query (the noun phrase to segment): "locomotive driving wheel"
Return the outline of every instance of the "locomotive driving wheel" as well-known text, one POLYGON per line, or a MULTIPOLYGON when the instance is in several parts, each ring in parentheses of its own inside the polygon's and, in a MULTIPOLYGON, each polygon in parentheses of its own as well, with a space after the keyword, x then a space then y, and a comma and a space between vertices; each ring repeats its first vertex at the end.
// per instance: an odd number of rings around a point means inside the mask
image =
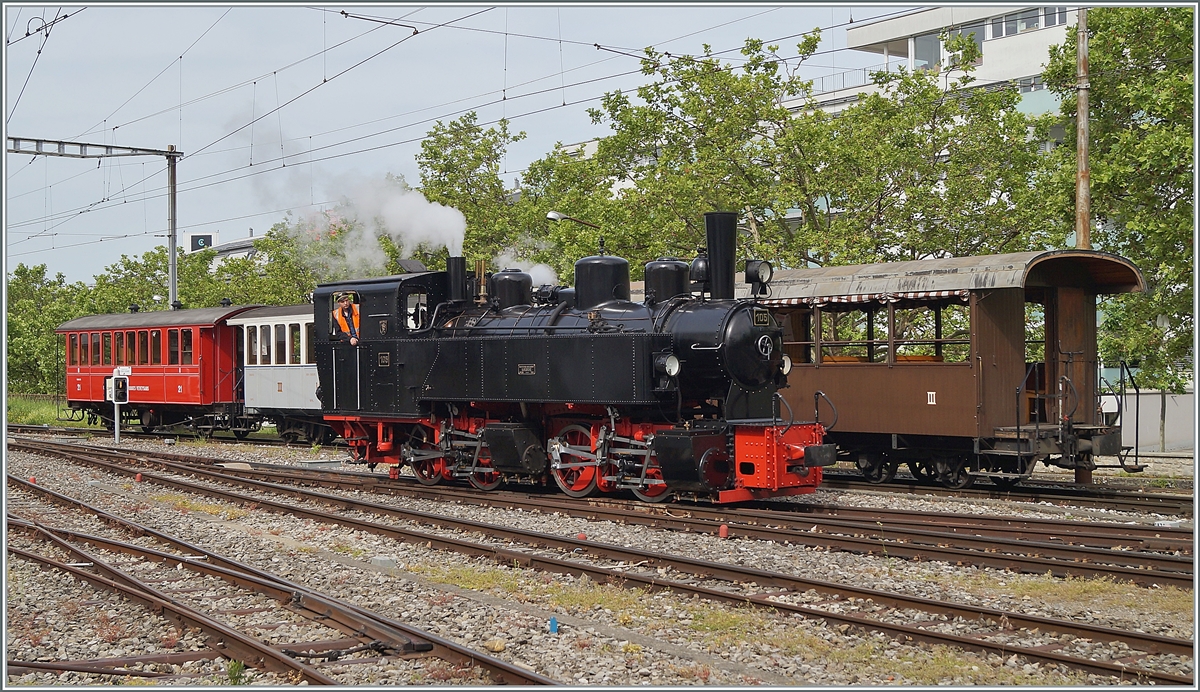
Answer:
MULTIPOLYGON (((440 483, 446 476, 447 469, 444 456, 430 456, 424 458, 414 459, 410 464, 417 480, 424 485, 431 486, 440 483)), ((417 426, 411 438, 411 446, 413 451, 419 454, 437 449, 435 445, 427 441, 424 428, 417 426)))
MULTIPOLYGON (((593 496, 597 491, 597 465, 586 465, 567 468, 552 468, 552 475, 559 488, 570 497, 579 498, 593 496)), ((561 445, 592 449, 592 438, 589 430, 579 425, 569 425, 560 432, 557 439, 561 445)), ((576 456, 565 449, 560 455, 561 462, 565 464, 587 463, 592 460, 576 456)))
MULTIPOLYGON (((502 482, 502 476, 499 472, 492 470, 471 473, 468 478, 471 485, 481 490, 486 491, 494 490, 500 486, 502 482)), ((483 445, 479 450, 478 457, 476 461, 475 468, 493 469, 488 448, 483 445)))
POLYGON ((666 501, 671 495, 668 491, 668 487, 664 481, 662 471, 655 456, 651 453, 646 459, 645 479, 649 483, 644 487, 635 487, 631 488, 632 493, 639 499, 645 502, 655 503, 666 501))

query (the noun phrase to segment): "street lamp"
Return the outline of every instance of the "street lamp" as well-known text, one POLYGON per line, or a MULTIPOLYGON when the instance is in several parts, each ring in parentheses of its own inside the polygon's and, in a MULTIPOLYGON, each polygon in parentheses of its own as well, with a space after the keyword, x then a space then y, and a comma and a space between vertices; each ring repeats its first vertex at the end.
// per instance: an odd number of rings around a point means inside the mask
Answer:
POLYGON ((593 228, 600 229, 600 227, 592 223, 568 216, 557 211, 552 210, 547 213, 546 217, 548 220, 555 221, 569 220, 593 228))

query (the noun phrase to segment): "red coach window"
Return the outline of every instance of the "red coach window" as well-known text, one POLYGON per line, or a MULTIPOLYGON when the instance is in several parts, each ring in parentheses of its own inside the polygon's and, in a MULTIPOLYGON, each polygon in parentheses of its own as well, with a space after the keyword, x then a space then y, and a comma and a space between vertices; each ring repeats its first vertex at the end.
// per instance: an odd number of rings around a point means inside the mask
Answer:
POLYGON ((88 335, 85 333, 80 335, 80 346, 79 359, 80 365, 88 365, 89 360, 88 341, 88 335))
POLYGON ((91 365, 99 365, 101 353, 100 348, 100 337, 99 333, 91 333, 90 337, 91 345, 91 365))
POLYGON ((103 365, 112 365, 112 333, 102 333, 103 353, 103 365))
POLYGON ((181 340, 182 364, 189 365, 193 364, 193 347, 192 340, 193 330, 189 328, 181 330, 181 340))
POLYGON ((180 365, 179 334, 179 329, 170 329, 168 332, 168 365, 180 365))
POLYGON ((115 362, 117 365, 121 365, 125 364, 124 332, 116 332, 114 335, 114 350, 115 362))
POLYGON ((138 341, 139 345, 138 354, 138 364, 143 365, 147 364, 148 362, 150 350, 149 345, 149 332, 145 330, 138 331, 138 341))
POLYGON ((69 361, 70 365, 78 365, 78 336, 75 334, 69 334, 69 345, 67 349, 69 361))
POLYGON ((162 339, 161 330, 151 330, 150 335, 151 344, 150 349, 151 365, 160 365, 162 362, 162 339))
POLYGON ((135 364, 137 351, 136 346, 136 332, 130 331, 125 333, 126 349, 126 353, 125 362, 130 365, 135 364))

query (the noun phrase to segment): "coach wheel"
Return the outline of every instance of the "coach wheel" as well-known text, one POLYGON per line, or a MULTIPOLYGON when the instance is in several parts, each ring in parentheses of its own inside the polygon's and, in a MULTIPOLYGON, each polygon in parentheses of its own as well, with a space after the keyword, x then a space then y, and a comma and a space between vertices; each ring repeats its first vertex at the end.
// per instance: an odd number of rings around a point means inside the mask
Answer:
POLYGON ((928 459, 918 459, 914 460, 909 460, 907 463, 911 473, 918 481, 930 481, 938 479, 938 474, 934 462, 928 459))
POLYGON ((1032 460, 1019 457, 1016 463, 1016 469, 1012 472, 1021 474, 1021 477, 991 477, 990 479, 999 489, 1007 492, 1016 488, 1022 481, 1027 479, 1029 475, 1028 471, 1030 466, 1037 464, 1032 460))
POLYGON ((970 475, 966 456, 940 456, 936 458, 934 463, 938 473, 938 479, 945 486, 952 489, 964 489, 973 485, 974 477, 970 475))
POLYGON ((898 463, 892 461, 885 455, 877 453, 863 453, 858 456, 856 464, 866 480, 871 483, 877 484, 892 482, 898 467, 898 463))
POLYGON ((662 471, 655 456, 648 456, 646 462, 647 466, 645 476, 647 480, 659 481, 658 483, 648 484, 644 487, 635 487, 631 488, 633 494, 641 501, 653 503, 666 501, 671 495, 668 491, 668 487, 663 480, 662 471))
POLYGON ((142 409, 139 413, 142 431, 146 433, 153 433, 161 420, 161 416, 156 416, 152 410, 146 409, 142 409))
MULTIPOLYGON (((570 468, 560 468, 552 469, 552 474, 559 488, 570 497, 579 498, 593 496, 597 491, 597 466, 590 465, 570 468)), ((558 436, 559 442, 565 446, 592 448, 591 432, 582 426, 572 425, 563 429, 558 436)), ((581 458, 564 451, 560 456, 562 463, 585 463, 592 460, 581 458)))
MULTIPOLYGON (((502 482, 502 476, 499 472, 493 471, 485 471, 472 473, 467 477, 471 485, 481 490, 488 491, 494 490, 500 486, 502 482)), ((492 469, 490 454, 485 446, 479 450, 479 456, 477 462, 477 467, 492 469)))

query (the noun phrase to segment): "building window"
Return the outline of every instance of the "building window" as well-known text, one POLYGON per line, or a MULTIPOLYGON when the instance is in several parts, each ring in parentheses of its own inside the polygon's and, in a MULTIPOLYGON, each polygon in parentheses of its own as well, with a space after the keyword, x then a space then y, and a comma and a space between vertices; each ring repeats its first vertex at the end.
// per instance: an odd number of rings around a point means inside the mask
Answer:
POLYGON ((1053 26, 1066 24, 1066 13, 1067 9, 1064 5, 1059 7, 1043 7, 1044 26, 1048 27, 1053 26))
POLYGON ((951 39, 960 36, 965 36, 972 40, 975 44, 978 52, 978 57, 970 64, 975 65, 981 65, 983 61, 983 44, 986 26, 982 23, 963 27, 949 31, 948 35, 951 39))
POLYGON ((913 70, 936 70, 940 68, 941 50, 941 42, 936 32, 914 37, 914 44, 913 53, 914 59, 913 70))
POLYGON ((1046 26, 1065 24, 1066 18, 1066 7, 1046 7, 1044 8, 1034 8, 992 19, 992 38, 997 38, 1014 35, 1046 26))
POLYGON ((1019 88, 1019 92, 1024 93, 1046 89, 1041 76, 1037 76, 1025 78, 1018 80, 1019 88))

